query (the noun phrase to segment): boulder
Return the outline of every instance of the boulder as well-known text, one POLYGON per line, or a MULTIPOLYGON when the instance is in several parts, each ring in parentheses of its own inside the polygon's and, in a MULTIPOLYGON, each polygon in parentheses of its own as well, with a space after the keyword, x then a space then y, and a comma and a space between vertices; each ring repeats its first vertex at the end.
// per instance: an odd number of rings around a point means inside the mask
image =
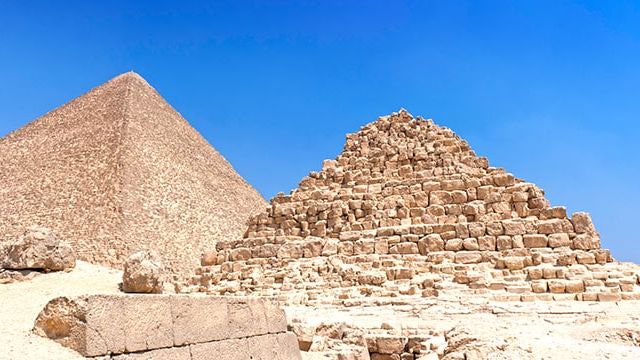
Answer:
POLYGON ((129 293, 162 293, 163 283, 165 276, 165 270, 160 257, 155 251, 143 250, 135 253, 129 256, 124 265, 123 281, 122 286, 123 291, 129 293))
POLYGON ((0 249, 0 264, 4 269, 19 270, 29 269, 36 270, 40 270, 45 272, 66 270, 75 267, 76 257, 74 252, 69 243, 58 238, 50 229, 42 227, 30 227, 17 240, 6 243, 3 250, 0 249))

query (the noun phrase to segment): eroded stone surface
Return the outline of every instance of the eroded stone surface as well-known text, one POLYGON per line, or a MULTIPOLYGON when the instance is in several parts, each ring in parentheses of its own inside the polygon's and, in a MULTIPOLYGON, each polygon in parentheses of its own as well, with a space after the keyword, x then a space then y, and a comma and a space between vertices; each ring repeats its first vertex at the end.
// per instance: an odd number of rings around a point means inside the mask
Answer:
POLYGON ((75 266, 76 259, 75 254, 69 243, 61 239, 51 230, 43 227, 32 226, 26 229, 24 233, 16 239, 8 242, 0 246, 0 267, 5 269, 14 270, 23 270, 56 271, 68 270, 75 266))
MULTIPOLYGON (((180 348, 189 347, 192 359, 211 359, 216 349, 223 349, 234 344, 250 347, 241 349, 248 355, 255 359, 279 359, 296 358, 299 354, 295 337, 288 333, 284 312, 271 302, 258 299, 226 298, 180 295, 96 295, 73 298, 63 297, 50 301, 36 319, 34 330, 37 334, 47 337, 86 356, 99 356, 147 352, 158 349, 157 356, 166 356, 164 348, 174 348, 177 357, 184 352, 180 348), (253 345, 261 345, 255 349, 253 345)), ((147 358, 155 353, 143 355, 128 355, 127 359, 147 358)))
POLYGON ((124 292, 131 293, 162 293, 163 289, 163 284, 167 277, 166 270, 159 255, 155 251, 143 250, 134 253, 128 257, 124 265, 122 288, 124 292))

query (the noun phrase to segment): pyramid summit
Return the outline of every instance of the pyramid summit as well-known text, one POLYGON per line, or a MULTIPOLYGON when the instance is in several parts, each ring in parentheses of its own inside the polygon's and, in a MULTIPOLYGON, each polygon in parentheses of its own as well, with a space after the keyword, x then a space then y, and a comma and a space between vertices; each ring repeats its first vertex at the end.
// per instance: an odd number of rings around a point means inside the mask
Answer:
POLYGON ((639 299, 640 290, 637 285, 640 278, 637 266, 615 262, 608 251, 600 247, 600 236, 587 213, 577 212, 569 216, 564 207, 550 205, 542 189, 499 168, 491 167, 486 158, 477 156, 468 143, 449 129, 401 110, 364 126, 356 133, 347 135, 342 153, 334 160, 325 160, 321 171, 309 173, 289 195, 281 194, 273 198, 268 210, 251 218, 243 239, 217 242, 217 252, 208 256, 209 261, 192 283, 211 293, 280 295, 290 303, 376 302, 393 301, 399 296, 434 296, 446 294, 484 296, 505 300, 602 300, 639 299))
POLYGON ((156 249, 175 272, 191 270, 203 250, 214 246, 216 241, 242 235, 247 217, 265 208, 266 202, 201 135, 140 76, 132 71, 116 77, 8 135, 0 140, 0 183, 4 184, 0 196, 0 232, 8 237, 17 236, 26 227, 36 224, 49 227, 71 242, 82 260, 119 267, 130 253, 139 249, 156 249))

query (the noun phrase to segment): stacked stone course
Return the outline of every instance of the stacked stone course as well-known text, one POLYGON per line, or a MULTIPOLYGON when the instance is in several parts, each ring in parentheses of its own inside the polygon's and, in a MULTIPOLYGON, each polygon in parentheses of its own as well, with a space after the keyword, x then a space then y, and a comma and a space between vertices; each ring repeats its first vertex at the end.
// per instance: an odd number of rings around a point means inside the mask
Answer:
POLYGON ((235 293, 282 294, 287 301, 302 302, 346 300, 353 297, 353 286, 365 296, 434 295, 444 289, 459 289, 491 294, 499 300, 599 300, 638 299, 638 267, 614 262, 609 251, 600 248, 600 237, 588 213, 577 212, 568 217, 565 207, 551 206, 542 189, 499 168, 490 167, 486 158, 477 156, 467 143, 450 130, 401 110, 367 125, 355 134, 348 135, 343 152, 334 160, 325 160, 321 172, 311 172, 290 195, 277 194, 268 210, 252 218, 243 238, 217 243, 217 252, 205 254, 193 283, 212 293, 235 293))

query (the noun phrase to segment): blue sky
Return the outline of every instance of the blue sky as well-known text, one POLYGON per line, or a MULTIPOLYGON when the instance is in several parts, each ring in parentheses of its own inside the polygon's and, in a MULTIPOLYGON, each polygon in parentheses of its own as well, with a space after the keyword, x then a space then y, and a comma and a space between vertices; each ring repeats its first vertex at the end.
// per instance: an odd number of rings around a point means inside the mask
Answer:
POLYGON ((605 244, 618 259, 640 262, 636 211, 640 200, 640 124, 640 3, 636 1, 252 1, 220 1, 210 5, 185 1, 31 2, 4 0, 0 4, 0 137, 118 74, 132 69, 142 75, 215 146, 267 199, 279 191, 289 192, 308 171, 319 169, 324 158, 334 158, 343 147, 344 135, 384 114, 404 108, 451 128, 468 141, 479 155, 488 156, 492 163, 544 188, 552 204, 591 212, 605 244))

